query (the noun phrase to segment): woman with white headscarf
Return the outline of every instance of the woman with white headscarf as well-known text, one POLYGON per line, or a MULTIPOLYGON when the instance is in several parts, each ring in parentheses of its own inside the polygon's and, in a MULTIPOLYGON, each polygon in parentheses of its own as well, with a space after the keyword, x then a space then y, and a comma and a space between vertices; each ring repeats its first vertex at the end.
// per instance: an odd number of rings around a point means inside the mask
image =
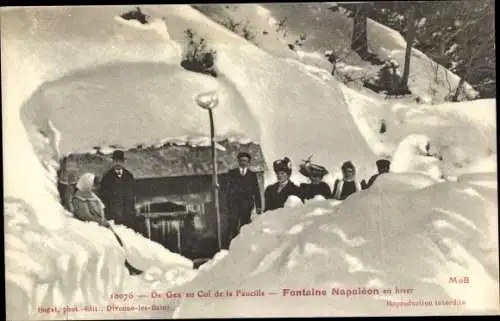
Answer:
MULTIPOLYGON (((111 230, 121 246, 124 247, 122 239, 118 235, 113 229, 108 221, 106 220, 104 212, 105 205, 93 191, 95 186, 95 175, 91 173, 86 173, 81 176, 76 185, 77 191, 72 199, 73 214, 74 212, 75 217, 83 221, 93 221, 111 230)), ((129 273, 133 275, 142 273, 142 271, 134 267, 125 259, 125 265, 129 271, 129 273)))
POLYGON ((95 175, 91 173, 84 173, 79 179, 76 186, 77 190, 72 199, 73 212, 77 218, 83 221, 93 221, 105 227, 111 227, 104 215, 104 204, 93 191, 95 184, 95 175))

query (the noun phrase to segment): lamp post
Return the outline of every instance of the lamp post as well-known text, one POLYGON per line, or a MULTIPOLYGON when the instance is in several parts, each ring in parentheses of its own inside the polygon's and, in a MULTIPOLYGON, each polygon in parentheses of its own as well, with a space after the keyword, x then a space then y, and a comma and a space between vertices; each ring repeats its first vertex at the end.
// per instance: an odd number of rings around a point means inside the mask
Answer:
POLYGON ((217 106, 219 102, 217 93, 213 91, 204 93, 198 94, 195 98, 197 104, 202 108, 208 110, 209 116, 210 125, 211 147, 213 170, 212 174, 213 178, 212 191, 217 220, 217 235, 219 250, 222 248, 221 229, 221 222, 219 202, 219 187, 217 169, 217 157, 215 145, 216 145, 215 136, 215 128, 214 123, 213 110, 217 106))

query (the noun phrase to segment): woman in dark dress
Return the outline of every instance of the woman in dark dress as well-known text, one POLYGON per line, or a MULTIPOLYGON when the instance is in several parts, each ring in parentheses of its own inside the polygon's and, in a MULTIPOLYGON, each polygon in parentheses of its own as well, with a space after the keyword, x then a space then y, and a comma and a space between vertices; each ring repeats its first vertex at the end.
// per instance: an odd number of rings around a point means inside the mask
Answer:
POLYGON ((268 186, 265 190, 264 194, 265 202, 265 207, 264 211, 274 210, 283 207, 289 196, 294 195, 302 199, 301 191, 299 187, 290 180, 291 172, 292 172, 290 159, 286 157, 281 160, 276 160, 273 164, 273 168, 276 174, 278 182, 268 186))
POLYGON ((302 183, 300 186, 301 192, 304 200, 308 200, 313 198, 318 195, 320 195, 327 199, 331 197, 331 190, 328 184, 322 180, 323 178, 328 172, 325 167, 311 163, 308 159, 305 163, 300 166, 300 173, 310 179, 310 183, 302 183))
POLYGON ((352 162, 348 161, 344 162, 341 168, 342 170, 343 177, 340 181, 338 178, 335 182, 332 197, 337 200, 344 200, 350 195, 361 190, 361 186, 356 180, 356 169, 352 162))

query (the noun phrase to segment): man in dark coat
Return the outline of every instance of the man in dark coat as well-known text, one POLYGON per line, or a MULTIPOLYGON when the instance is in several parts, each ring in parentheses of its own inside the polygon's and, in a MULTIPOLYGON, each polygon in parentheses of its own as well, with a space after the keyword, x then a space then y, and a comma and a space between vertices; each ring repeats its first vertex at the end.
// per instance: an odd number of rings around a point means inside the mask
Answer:
POLYGON ((123 151, 117 151, 119 150, 113 152, 112 158, 114 163, 111 169, 104 174, 100 183, 99 195, 105 206, 105 214, 106 218, 114 220, 116 224, 122 224, 130 228, 135 229, 136 212, 135 205, 135 180, 133 175, 123 166, 125 159, 123 151))
POLYGON ((256 173, 249 169, 251 158, 250 154, 245 152, 240 152, 237 156, 238 164, 238 168, 231 169, 228 173, 227 195, 228 207, 228 227, 229 241, 235 237, 239 232, 240 228, 244 225, 250 223, 251 212, 255 208, 257 214, 261 214, 262 210, 262 203, 259 185, 256 173))
POLYGON ((383 159, 381 159, 376 161, 376 165, 377 167, 378 173, 372 176, 367 183, 363 180, 361 184, 362 184, 362 188, 365 189, 369 188, 375 181, 378 177, 378 176, 382 174, 387 173, 390 171, 390 161, 383 159))
POLYGON ((289 196, 294 195, 298 197, 303 201, 302 193, 299 187, 291 181, 290 182, 290 177, 292 172, 290 159, 286 157, 281 160, 276 160, 273 164, 273 168, 276 174, 278 182, 274 184, 270 185, 266 188, 264 196, 265 200, 265 211, 277 209, 283 207, 289 196))

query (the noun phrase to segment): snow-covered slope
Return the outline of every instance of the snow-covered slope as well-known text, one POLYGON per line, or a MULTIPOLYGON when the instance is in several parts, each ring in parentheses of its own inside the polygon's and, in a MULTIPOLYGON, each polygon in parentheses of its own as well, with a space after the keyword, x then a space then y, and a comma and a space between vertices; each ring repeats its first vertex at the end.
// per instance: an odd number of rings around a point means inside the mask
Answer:
MULTIPOLYGON (((249 28, 255 35, 255 42, 261 47, 276 55, 287 57, 292 57, 305 63, 331 71, 331 66, 323 54, 327 51, 333 51, 341 58, 340 62, 360 68, 365 72, 356 71, 356 75, 374 75, 377 71, 370 64, 361 60, 358 55, 350 50, 350 45, 352 30, 352 20, 345 15, 343 9, 338 12, 333 12, 328 9, 334 2, 324 3, 306 3, 302 4, 290 3, 268 4, 198 5, 204 13, 218 21, 226 21, 228 17, 237 23, 250 22, 249 28), (293 44, 300 39, 300 35, 305 35, 306 39, 301 41, 303 45, 295 52, 288 49, 288 44, 293 44), (283 23, 283 28, 278 27, 279 22, 283 23)), ((409 87, 413 94, 420 97, 429 103, 440 103, 458 85, 460 78, 455 74, 436 63, 417 49, 412 49, 411 70, 409 81, 409 87)), ((393 58, 403 68, 406 42, 398 32, 368 18, 367 35, 369 49, 381 59, 393 58)), ((465 84, 467 98, 475 98, 478 94, 470 85, 465 84)))
POLYGON ((244 227, 240 235, 232 243, 228 254, 207 271, 201 271, 195 280, 179 288, 188 291, 198 289, 221 289, 233 291, 232 297, 184 300, 175 315, 184 318, 245 316, 249 317, 278 316, 308 317, 312 316, 450 314, 493 313, 498 310, 499 299, 498 294, 497 220, 496 173, 461 178, 459 183, 429 184, 424 182, 425 176, 405 174, 387 174, 379 178, 372 188, 350 197, 340 205, 329 201, 313 201, 303 206, 282 209, 265 213, 252 224, 244 227), (287 289, 293 291, 317 289, 326 291, 326 296, 310 295, 293 296, 287 289), (469 284, 452 284, 448 279, 454 276, 469 276, 469 284), (463 305, 437 306, 435 301, 455 300, 467 302, 463 305), (380 290, 378 295, 356 294, 359 288, 380 290), (237 295, 238 290, 256 294, 259 289, 266 295, 253 297, 237 295), (351 296, 332 293, 333 289, 351 290, 351 296), (415 302, 397 307, 388 305, 387 300, 394 302, 415 302), (411 289, 411 293, 396 293, 396 289, 411 289), (383 294, 381 289, 391 289, 393 294, 383 294), (433 306, 423 306, 423 301, 431 301, 433 306), (202 310, 199 300, 203 300, 202 310))
POLYGON ((393 101, 384 101, 381 97, 366 90, 358 91, 346 86, 341 86, 351 113, 358 127, 375 154, 390 158, 401 142, 410 135, 419 134, 429 137, 433 151, 438 153, 442 158, 439 166, 445 177, 453 178, 464 173, 475 172, 497 172, 496 99, 483 99, 465 102, 453 103, 446 103, 435 105, 418 104, 409 100, 393 101), (385 124, 386 132, 380 133, 381 123, 385 124))

